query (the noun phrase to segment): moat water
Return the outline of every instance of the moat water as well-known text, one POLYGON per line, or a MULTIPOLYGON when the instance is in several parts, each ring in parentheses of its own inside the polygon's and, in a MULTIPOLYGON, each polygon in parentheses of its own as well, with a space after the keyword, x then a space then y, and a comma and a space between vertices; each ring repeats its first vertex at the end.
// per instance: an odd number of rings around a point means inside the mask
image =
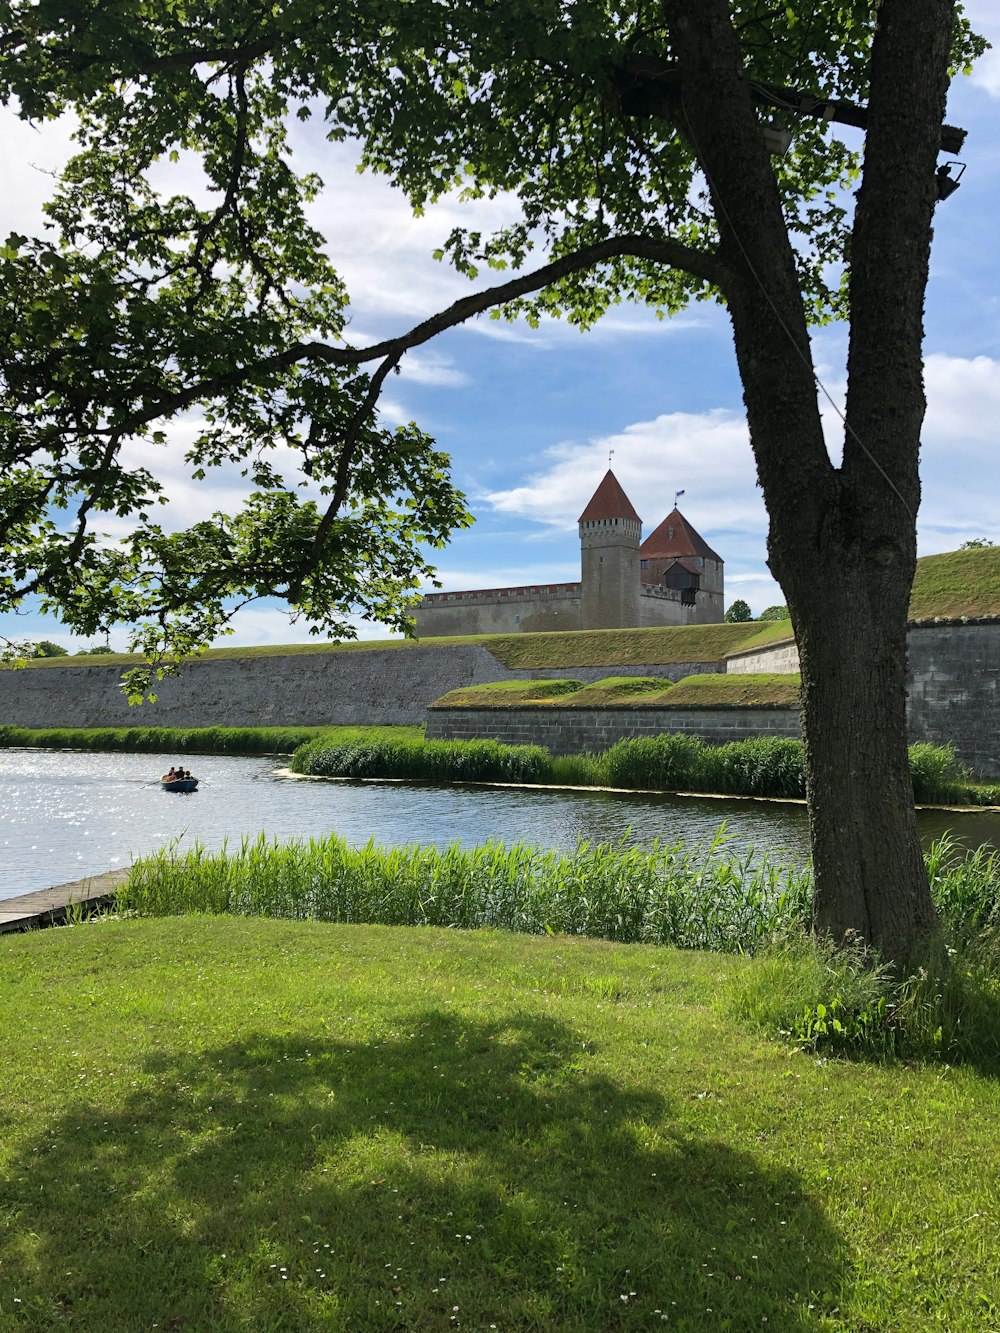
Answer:
MULTIPOLYGON (((773 859, 801 864, 809 857, 805 807, 797 804, 648 794, 388 783, 316 782, 278 776, 275 759, 0 750, 0 898, 130 865, 131 860, 176 840, 184 847, 197 842, 213 849, 261 834, 281 840, 338 835, 354 845, 477 845, 490 839, 569 849, 579 841, 711 841, 725 822, 729 850, 741 856, 751 847, 773 859), (188 795, 162 791, 158 776, 181 759, 202 780, 198 792, 188 795)), ((925 845, 948 830, 969 846, 1000 845, 1000 814, 993 812, 921 811, 919 819, 925 845)))

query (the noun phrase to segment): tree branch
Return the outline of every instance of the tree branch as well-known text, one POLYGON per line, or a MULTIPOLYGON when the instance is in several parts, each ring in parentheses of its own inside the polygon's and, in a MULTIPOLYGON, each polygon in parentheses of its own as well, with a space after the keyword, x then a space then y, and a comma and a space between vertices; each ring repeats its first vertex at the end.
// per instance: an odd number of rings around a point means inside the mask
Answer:
POLYGON ((576 272, 594 267, 613 258, 628 257, 648 260, 683 269, 727 292, 731 279, 730 271, 714 252, 701 251, 670 239, 632 234, 609 239, 561 257, 528 274, 462 298, 400 336, 364 348, 336 347, 320 342, 295 342, 280 352, 198 382, 131 415, 119 428, 124 435, 154 419, 181 411, 199 401, 239 386, 255 375, 287 369, 298 363, 313 361, 333 366, 357 367, 371 361, 398 358, 406 352, 484 312, 545 288, 576 272))

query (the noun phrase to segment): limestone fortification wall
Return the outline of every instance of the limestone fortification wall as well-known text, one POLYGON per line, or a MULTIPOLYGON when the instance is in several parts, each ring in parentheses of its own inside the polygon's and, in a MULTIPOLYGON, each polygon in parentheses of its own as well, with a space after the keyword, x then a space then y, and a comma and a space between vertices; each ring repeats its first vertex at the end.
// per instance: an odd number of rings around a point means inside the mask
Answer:
POLYGON ((799 671, 798 649, 794 642, 787 642, 742 653, 731 653, 726 660, 726 668, 727 673, 748 674, 776 673, 781 674, 793 674, 799 671))
POLYGON ((429 646, 197 660, 185 667, 180 676, 159 683, 157 702, 130 709, 118 689, 120 666, 52 665, 0 671, 0 723, 27 727, 343 725, 370 724, 415 725, 424 723, 426 706, 452 689, 501 680, 570 677, 588 682, 614 675, 651 675, 674 680, 696 673, 721 671, 722 662, 688 662, 652 666, 525 669, 509 669, 480 645, 429 646))
MULTIPOLYGON (((993 621, 910 625, 907 637, 908 667, 907 700, 910 741, 927 741, 938 745, 953 744, 961 761, 983 776, 1000 777, 1000 623, 993 621)), ((799 670, 798 653, 794 644, 787 643, 727 657, 726 670, 741 673, 787 673, 799 670)))
POLYGON ((525 587, 429 594, 415 607, 414 618, 418 637, 426 638, 457 635, 529 632, 574 631, 582 628, 581 583, 534 585, 525 587))
POLYGON ((976 772, 989 777, 1000 776, 1000 622, 972 624, 911 626, 908 636, 908 711, 911 740, 938 744, 953 743, 960 758, 976 772))
POLYGON ((613 708, 593 709, 534 706, 520 709, 434 708, 428 711, 427 738, 452 740, 493 739, 508 744, 535 744, 547 747, 553 754, 598 753, 620 740, 671 732, 695 735, 710 745, 765 736, 799 737, 798 709, 770 708, 710 708, 688 709, 648 708, 613 708))
MULTIPOLYGON (((657 676, 677 681, 688 675, 725 671, 727 664, 719 661, 643 665, 508 669, 481 645, 427 646, 204 660, 191 663, 178 678, 162 682, 157 702, 130 709, 117 689, 120 667, 73 665, 0 670, 0 723, 31 727, 282 725, 420 724, 428 705, 451 689, 509 679, 573 677, 586 683, 610 676, 657 676)), ((912 626, 909 635, 909 707, 911 739, 954 744, 960 759, 984 776, 1000 777, 1000 622, 912 626)), ((748 656, 728 660, 738 672, 794 670, 789 644, 756 653, 756 666, 748 656)), ((664 710, 673 729, 682 710, 664 710)), ((707 726, 704 709, 693 715, 707 726)))

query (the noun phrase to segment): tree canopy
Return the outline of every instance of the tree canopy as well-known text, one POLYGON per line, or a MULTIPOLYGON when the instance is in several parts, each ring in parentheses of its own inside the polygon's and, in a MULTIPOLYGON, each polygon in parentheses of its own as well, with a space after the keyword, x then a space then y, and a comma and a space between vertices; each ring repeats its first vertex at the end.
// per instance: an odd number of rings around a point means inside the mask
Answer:
MULTIPOLYGON (((459 0, 369 5, 173 3, 149 0, 136 6, 8 4, 0 36, 0 91, 27 117, 75 112, 79 149, 48 208, 54 235, 10 237, 0 251, 0 529, 4 533, 0 609, 35 595, 80 634, 106 633, 112 621, 133 622, 143 649, 190 651, 220 632, 237 602, 275 594, 325 632, 344 634, 350 610, 404 627, 407 596, 432 573, 427 551, 470 520, 443 456, 416 424, 389 430, 375 415, 379 391, 407 349, 484 310, 535 320, 550 311, 588 327, 614 302, 638 299, 670 314, 693 300, 723 298, 728 273, 699 150, 693 95, 678 72, 677 33, 688 4, 610 6, 603 0, 459 0), (323 182, 293 168, 288 129, 295 118, 315 121, 330 140, 357 139, 364 167, 390 175, 421 210, 457 187, 466 198, 505 192, 518 200, 519 220, 493 234, 453 230, 441 254, 471 279, 506 267, 516 275, 377 346, 352 345, 350 296, 307 213, 323 182), (245 503, 182 532, 172 529, 156 458, 178 420, 188 423, 190 478, 236 462, 247 479, 245 503), (197 197, 171 193, 165 163, 197 160, 204 185, 197 197)), ((875 10, 869 3, 772 5, 750 0, 720 7, 737 36, 740 67, 764 122, 800 88, 817 104, 794 122, 794 152, 772 160, 808 318, 821 321, 844 313, 850 220, 842 192, 856 182, 859 156, 831 131, 826 109, 866 98, 875 10)), ((968 61, 977 43, 960 24, 953 58, 968 61)))
POLYGON ((743 599, 738 598, 732 602, 725 614, 725 620, 729 623, 737 623, 748 622, 753 619, 751 609, 748 603, 743 599))

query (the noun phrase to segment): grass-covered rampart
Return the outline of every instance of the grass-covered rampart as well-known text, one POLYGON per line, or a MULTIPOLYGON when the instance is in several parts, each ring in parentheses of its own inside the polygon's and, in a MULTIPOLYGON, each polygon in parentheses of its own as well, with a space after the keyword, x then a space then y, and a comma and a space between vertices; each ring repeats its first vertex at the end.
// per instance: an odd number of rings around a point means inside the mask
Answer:
POLYGON ((909 610, 910 621, 920 621, 1000 618, 1000 547, 961 550, 924 557, 918 560, 909 610))
POLYGON ((799 705, 800 677, 796 674, 727 674, 713 673, 688 676, 674 684, 668 679, 652 677, 610 677, 587 684, 571 679, 532 681, 508 681, 463 687, 450 691, 429 706, 434 709, 483 708, 506 709, 540 707, 563 709, 603 708, 661 708, 674 709, 770 707, 795 708, 799 705))
MULTIPOLYGON (((418 651, 470 645, 482 647, 511 669, 658 664, 719 661, 729 652, 746 644, 760 646, 789 636, 788 622, 749 623, 739 624, 485 635, 445 636, 421 640, 409 639, 362 640, 344 643, 314 642, 302 644, 230 647, 207 650, 198 660, 254 659, 263 657, 383 651, 418 651)), ((24 664, 25 669, 81 669, 89 667, 137 665, 141 658, 115 653, 32 659, 24 664)), ((0 664, 0 669, 12 669, 9 664, 0 664)))

